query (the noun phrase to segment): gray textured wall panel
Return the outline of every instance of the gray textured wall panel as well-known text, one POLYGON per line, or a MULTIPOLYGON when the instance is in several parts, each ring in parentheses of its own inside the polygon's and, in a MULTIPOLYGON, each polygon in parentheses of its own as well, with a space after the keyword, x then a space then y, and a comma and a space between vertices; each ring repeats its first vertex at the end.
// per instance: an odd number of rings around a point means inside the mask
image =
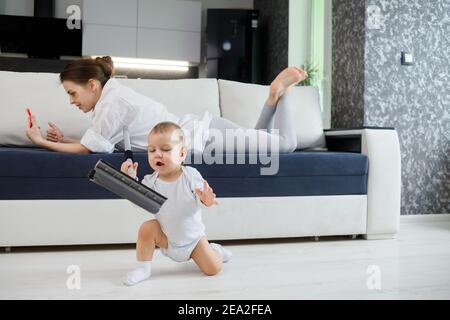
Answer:
POLYGON ((332 28, 333 32, 332 43, 332 94, 331 125, 333 128, 344 127, 354 127, 363 125, 364 117, 364 47, 365 40, 364 35, 364 16, 365 10, 364 1, 333 0, 333 14, 332 28))
POLYGON ((362 124, 370 126, 392 126, 397 129, 401 145, 402 161, 402 214, 450 213, 450 115, 450 0, 418 1, 399 0, 393 1, 375 0, 367 1, 361 0, 355 1, 333 0, 333 86, 332 127, 342 127, 362 124), (361 7, 367 8, 371 5, 377 5, 381 10, 380 30, 364 27, 362 45, 360 39, 361 19, 366 19, 366 13, 361 13, 361 7), (414 54, 414 66, 404 66, 400 64, 401 51, 408 51, 414 54), (353 72, 358 81, 351 82, 353 72), (364 74, 360 84, 362 70, 364 74))

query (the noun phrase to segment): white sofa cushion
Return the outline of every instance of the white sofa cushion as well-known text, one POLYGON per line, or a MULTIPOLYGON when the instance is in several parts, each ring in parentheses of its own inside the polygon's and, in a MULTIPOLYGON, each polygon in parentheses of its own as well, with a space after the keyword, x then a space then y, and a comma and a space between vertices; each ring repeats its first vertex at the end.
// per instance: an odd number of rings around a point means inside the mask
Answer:
POLYGON ((24 108, 29 107, 37 119, 43 135, 45 135, 48 120, 56 123, 63 131, 65 135, 79 139, 89 126, 90 122, 90 114, 84 114, 74 107, 69 102, 69 98, 59 81, 59 74, 53 73, 29 73, 0 71, 0 145, 15 146, 33 146, 33 144, 26 136, 27 117, 24 108))
POLYGON ((116 79, 121 83, 150 98, 161 103, 167 107, 168 111, 177 115, 182 115, 190 113, 201 115, 208 110, 213 116, 220 116, 218 84, 216 79, 192 79, 170 80, 136 79, 116 79))
MULTIPOLYGON (((269 86, 249 84, 225 80, 219 80, 220 102, 220 107, 222 116, 244 127, 250 128, 254 127, 264 104, 268 96, 269 90, 269 86)), ((307 86, 309 87, 292 87, 292 93, 296 101, 298 101, 294 107, 295 121, 298 143, 297 148, 302 149, 321 148, 325 147, 325 138, 323 128, 318 87, 307 86)))

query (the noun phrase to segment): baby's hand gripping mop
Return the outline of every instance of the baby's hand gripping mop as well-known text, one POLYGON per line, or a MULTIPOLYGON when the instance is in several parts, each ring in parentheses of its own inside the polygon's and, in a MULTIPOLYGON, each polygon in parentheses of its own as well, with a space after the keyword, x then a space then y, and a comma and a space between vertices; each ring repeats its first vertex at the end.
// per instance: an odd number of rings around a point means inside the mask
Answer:
MULTIPOLYGON (((152 213, 156 214, 167 199, 166 197, 140 183, 134 179, 118 170, 108 163, 100 159, 95 166, 95 167, 89 174, 89 179, 99 185, 112 192, 122 198, 127 199, 135 204, 152 213)), ((125 127, 124 130, 125 154, 125 160, 133 163, 133 155, 131 149, 129 135, 127 127, 125 127)), ((134 173, 129 170, 133 170, 133 166, 130 166, 128 173, 134 173)))

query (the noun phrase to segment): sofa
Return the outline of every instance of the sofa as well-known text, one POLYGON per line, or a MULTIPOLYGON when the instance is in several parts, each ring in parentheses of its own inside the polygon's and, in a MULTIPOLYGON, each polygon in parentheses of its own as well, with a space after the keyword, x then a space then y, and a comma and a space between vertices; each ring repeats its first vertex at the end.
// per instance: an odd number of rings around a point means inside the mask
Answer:
MULTIPOLYGON (((323 129, 319 93, 317 87, 294 87, 292 91, 296 104, 294 113, 298 140, 297 151, 278 155, 277 174, 265 175, 261 171, 274 163, 250 163, 251 154, 218 155, 224 160, 207 164, 199 154, 190 154, 186 163, 198 169, 217 194, 219 205, 203 209, 203 217, 208 238, 215 240, 362 235, 366 239, 390 239, 395 237, 399 229, 401 177, 400 151, 397 133, 394 128, 372 127, 323 129)), ((34 147, 25 135, 26 118, 24 109, 29 106, 37 118, 44 135, 48 120, 56 123, 67 136, 80 138, 89 125, 90 115, 84 114, 69 104, 69 100, 58 80, 58 74, 44 73, 25 73, 0 71, 0 247, 135 243, 140 223, 155 217, 151 214, 89 181, 88 174, 98 160, 102 159, 118 167, 124 158, 122 153, 81 155, 52 152, 34 147)), ((215 115, 220 115, 246 127, 253 127, 267 95, 267 86, 212 79, 154 80, 143 79, 117 79, 122 83, 166 105, 170 112, 180 115, 188 113, 202 114, 206 110, 215 115)), ((146 153, 137 152, 134 159, 140 163, 139 176, 150 173, 146 153)))

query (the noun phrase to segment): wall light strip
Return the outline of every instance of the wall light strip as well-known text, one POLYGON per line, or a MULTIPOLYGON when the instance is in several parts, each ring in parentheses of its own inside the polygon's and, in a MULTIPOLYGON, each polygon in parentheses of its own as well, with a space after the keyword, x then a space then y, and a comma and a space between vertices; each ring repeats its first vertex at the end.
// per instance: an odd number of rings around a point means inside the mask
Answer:
POLYGON ((114 62, 115 69, 116 68, 122 68, 148 70, 152 70, 173 71, 186 72, 190 69, 188 67, 176 66, 165 65, 147 64, 126 63, 122 62, 114 62))
MULTIPOLYGON (((168 60, 152 59, 129 58, 119 57, 112 57, 113 62, 115 67, 120 68, 142 69, 149 70, 175 71, 182 72, 187 72, 189 68, 189 62, 185 61, 168 60)), ((91 56, 94 58, 98 56, 91 56)))
POLYGON ((112 57, 112 58, 114 62, 129 63, 146 64, 161 65, 165 65, 189 67, 189 62, 185 61, 168 60, 150 59, 129 58, 116 57, 112 57))

